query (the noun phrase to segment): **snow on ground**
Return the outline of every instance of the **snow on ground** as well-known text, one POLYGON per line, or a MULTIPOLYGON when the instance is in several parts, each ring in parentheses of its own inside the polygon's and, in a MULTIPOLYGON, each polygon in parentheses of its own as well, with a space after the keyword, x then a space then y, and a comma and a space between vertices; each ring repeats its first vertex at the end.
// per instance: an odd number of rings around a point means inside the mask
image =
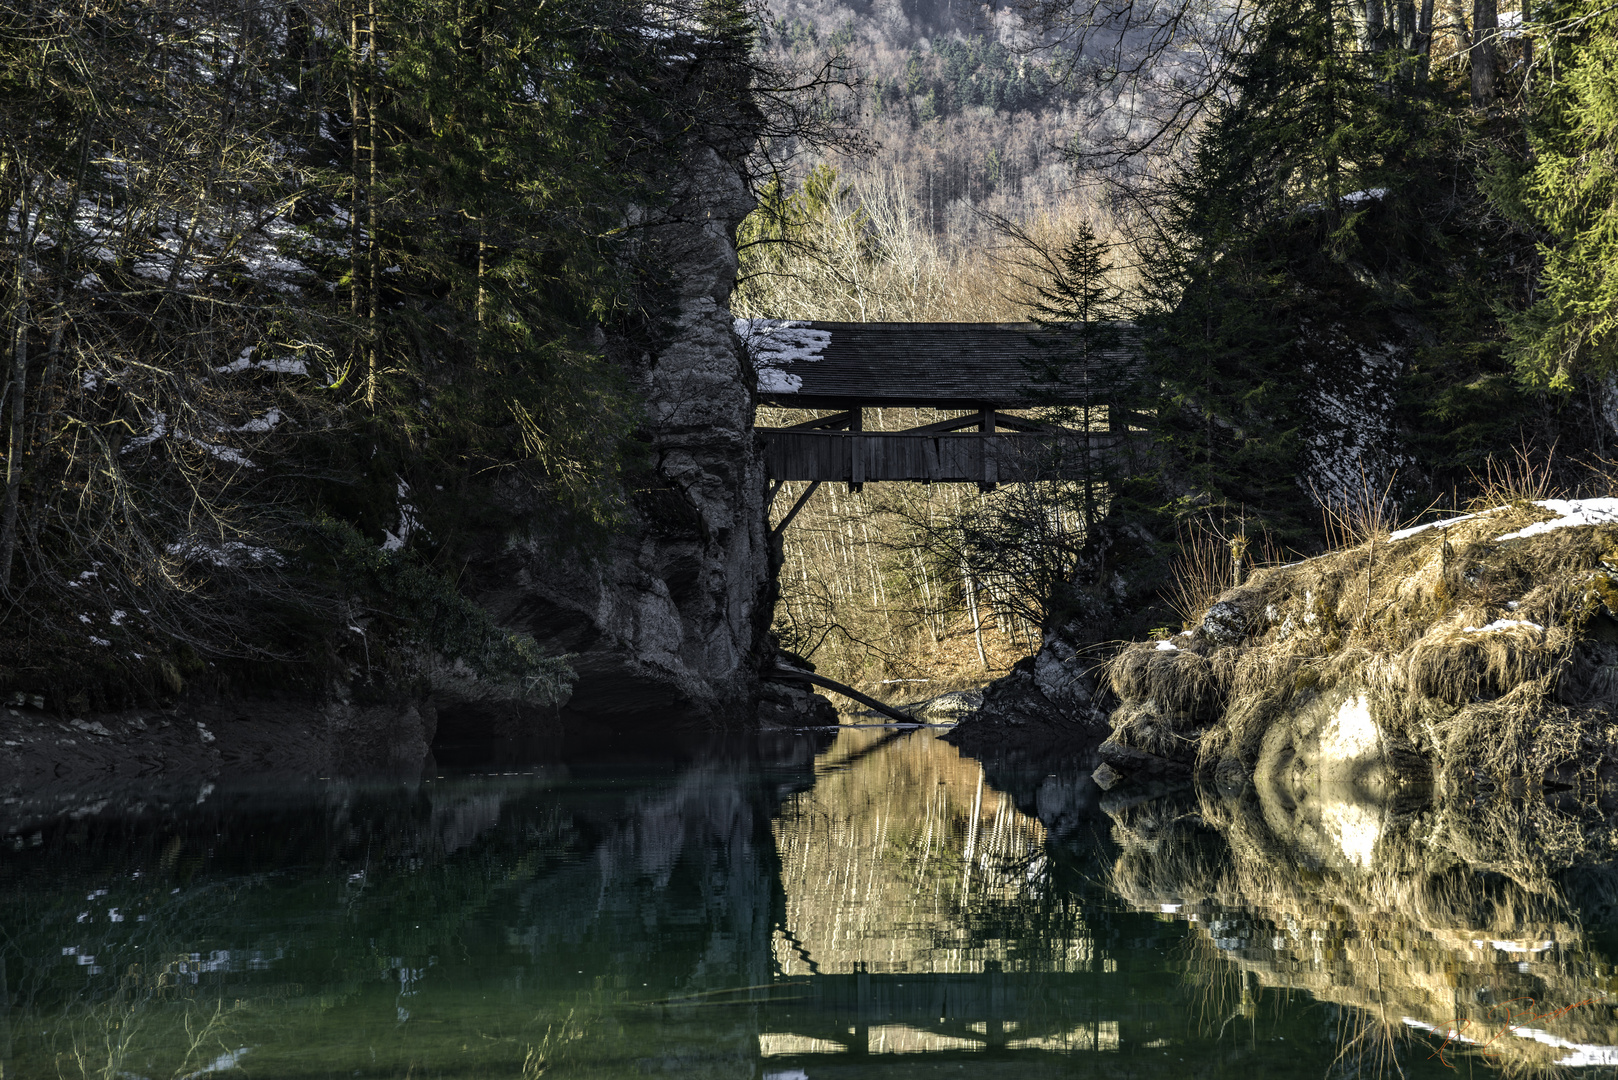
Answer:
POLYGON ((252 357, 258 346, 248 346, 242 350, 237 359, 228 364, 214 368, 217 372, 223 374, 236 373, 253 369, 274 373, 304 375, 308 374, 306 361, 292 357, 282 357, 256 361, 252 357))
POLYGON ((1497 537, 1497 542, 1531 537, 1563 528, 1605 524, 1618 524, 1618 498, 1598 498, 1579 500, 1551 499, 1534 502, 1536 506, 1542 507, 1556 514, 1556 518, 1532 524, 1522 529, 1497 537))
POLYGON ((1503 506, 1479 513, 1462 515, 1455 517, 1426 523, 1394 531, 1389 536, 1390 541, 1397 541, 1420 533, 1430 529, 1437 528, 1441 529, 1504 509, 1503 506))
POLYGON ((1472 626, 1463 627, 1463 632, 1474 633, 1487 633, 1525 628, 1537 631, 1544 631, 1544 626, 1525 620, 1512 620, 1498 619, 1482 627, 1472 626))
POLYGON ((245 566, 279 566, 285 561, 275 549, 265 546, 256 546, 240 541, 228 541, 216 544, 196 539, 191 539, 167 545, 168 554, 188 561, 203 562, 222 568, 245 566))
POLYGON ((396 475, 397 485, 396 491, 399 514, 398 533, 384 529, 384 541, 381 546, 383 551, 395 551, 402 550, 415 532, 421 529, 418 509, 409 501, 410 486, 403 478, 396 475))
MULTIPOLYGON (((1618 498, 1595 498, 1578 500, 1554 499, 1536 501, 1533 505, 1546 509, 1558 516, 1552 519, 1531 524, 1522 529, 1499 536, 1495 539, 1501 542, 1535 536, 1563 528, 1608 524, 1618 524, 1618 498)), ((1395 531, 1390 534, 1389 541, 1397 541, 1433 528, 1442 528, 1494 514, 1508 507, 1498 506, 1488 510, 1427 523, 1395 531)))
POLYGON ((802 377, 786 369, 794 363, 817 361, 831 340, 830 332, 811 328, 808 323, 798 321, 737 318, 734 324, 735 332, 743 341, 757 374, 757 388, 760 393, 795 393, 802 388, 802 377))

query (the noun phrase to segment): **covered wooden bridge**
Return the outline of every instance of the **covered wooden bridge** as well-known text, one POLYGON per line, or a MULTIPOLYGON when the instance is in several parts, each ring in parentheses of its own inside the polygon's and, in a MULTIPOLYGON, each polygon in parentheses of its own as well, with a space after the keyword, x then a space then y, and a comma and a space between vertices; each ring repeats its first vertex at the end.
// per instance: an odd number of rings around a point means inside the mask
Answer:
POLYGON ((1004 412, 1061 405, 1105 407, 1106 395, 1137 366, 1134 328, 1123 323, 1105 327, 1105 347, 1079 351, 1077 335, 1060 335, 1029 324, 963 323, 852 323, 737 320, 756 372, 760 404, 831 413, 786 427, 759 428, 769 477, 776 481, 846 482, 855 488, 873 481, 970 482, 985 488, 1004 482, 1095 476, 1095 456, 1115 451, 1128 432, 1115 412, 1106 431, 1055 425, 1004 412), (867 408, 914 408, 966 413, 906 430, 866 431, 867 408), (1060 363, 1062 378, 1051 381, 1047 372, 1060 363))

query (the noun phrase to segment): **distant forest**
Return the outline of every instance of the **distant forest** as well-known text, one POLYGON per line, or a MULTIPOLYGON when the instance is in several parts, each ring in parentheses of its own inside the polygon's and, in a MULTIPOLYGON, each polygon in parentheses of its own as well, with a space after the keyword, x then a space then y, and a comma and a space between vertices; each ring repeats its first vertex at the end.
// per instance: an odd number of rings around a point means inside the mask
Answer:
POLYGON ((835 0, 771 0, 768 45, 782 57, 802 61, 832 52, 846 57, 859 77, 860 125, 879 148, 872 157, 836 162, 840 168, 882 177, 885 184, 906 192, 927 228, 951 244, 972 242, 983 224, 972 210, 985 209, 1019 218, 1067 212, 1074 200, 1072 178, 1062 148, 1071 137, 1085 96, 1068 85, 1059 58, 1018 49, 1028 39, 1016 14, 959 2, 840 3, 835 0))

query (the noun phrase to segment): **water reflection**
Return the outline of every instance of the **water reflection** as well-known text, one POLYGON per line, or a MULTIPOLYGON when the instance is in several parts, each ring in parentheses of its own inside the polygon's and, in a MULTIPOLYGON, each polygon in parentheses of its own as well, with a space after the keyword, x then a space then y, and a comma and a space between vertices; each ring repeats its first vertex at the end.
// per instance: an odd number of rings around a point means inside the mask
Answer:
POLYGON ((1345 1005, 1342 1061, 1392 1070, 1416 1062, 1499 1067, 1512 1071, 1618 1066, 1618 980, 1611 943, 1618 883, 1611 809, 1595 797, 1503 797, 1416 807, 1379 804, 1354 791, 1316 791, 1311 799, 1278 801, 1272 791, 1249 789, 1231 797, 1205 791, 1110 807, 1120 851, 1111 876, 1114 889, 1137 909, 1162 912, 1193 929, 1187 976, 1207 986, 1212 1012, 1227 1024, 1247 1016, 1265 987, 1307 991, 1316 1001, 1345 1005))
POLYGON ((558 764, 513 775, 460 775, 418 784, 331 782, 304 787, 125 789, 0 807, 0 1057, 5 1077, 61 1078, 699 1076, 778 1080, 973 1071, 974 1075, 1319 1076, 1401 1067, 1407 1075, 1448 1075, 1447 1063, 1491 1064, 1480 1046, 1430 1058, 1454 1016, 1484 1023, 1513 996, 1571 1009, 1487 1049, 1505 1064, 1598 1063, 1618 1039, 1604 995, 1616 990, 1610 945, 1590 927, 1609 924, 1617 891, 1603 862, 1603 813, 1500 799, 1463 814, 1357 805, 1376 822, 1369 843, 1310 809, 1192 794, 1102 807, 1078 765, 1032 760, 977 764, 923 730, 845 729, 835 737, 798 735, 692 748, 677 766, 558 764))

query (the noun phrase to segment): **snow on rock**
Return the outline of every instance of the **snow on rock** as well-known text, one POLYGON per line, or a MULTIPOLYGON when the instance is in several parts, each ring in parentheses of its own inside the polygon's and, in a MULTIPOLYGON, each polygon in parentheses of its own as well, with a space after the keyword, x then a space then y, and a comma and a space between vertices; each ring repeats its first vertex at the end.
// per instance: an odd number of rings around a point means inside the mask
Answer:
POLYGON ((757 388, 759 393, 795 393, 802 388, 802 377, 786 369, 794 363, 817 361, 831 340, 830 332, 811 328, 808 323, 798 321, 737 318, 734 323, 735 332, 742 339, 757 374, 757 388))
POLYGON ((1179 647, 1169 640, 1159 640, 1155 647, 1156 651, 1178 651, 1179 647))
POLYGON ((413 534, 421 529, 418 510, 408 500, 410 485, 400 477, 396 476, 399 513, 398 534, 384 528, 384 540, 381 550, 390 551, 398 551, 403 549, 413 534))
POLYGON ((1548 499, 1533 504, 1542 507, 1556 514, 1556 518, 1532 524, 1522 529, 1497 537, 1497 542, 1531 537, 1563 528, 1607 524, 1618 524, 1618 498, 1598 498, 1581 500, 1548 499))
POLYGON ((1339 508, 1360 505, 1371 487, 1373 497, 1407 459, 1399 452, 1394 413, 1398 383, 1404 369, 1404 348, 1387 340, 1373 347, 1351 339, 1340 326, 1306 331, 1302 344, 1312 358, 1305 368, 1309 386, 1306 399, 1309 416, 1303 454, 1304 468, 1298 482, 1318 503, 1339 508))

